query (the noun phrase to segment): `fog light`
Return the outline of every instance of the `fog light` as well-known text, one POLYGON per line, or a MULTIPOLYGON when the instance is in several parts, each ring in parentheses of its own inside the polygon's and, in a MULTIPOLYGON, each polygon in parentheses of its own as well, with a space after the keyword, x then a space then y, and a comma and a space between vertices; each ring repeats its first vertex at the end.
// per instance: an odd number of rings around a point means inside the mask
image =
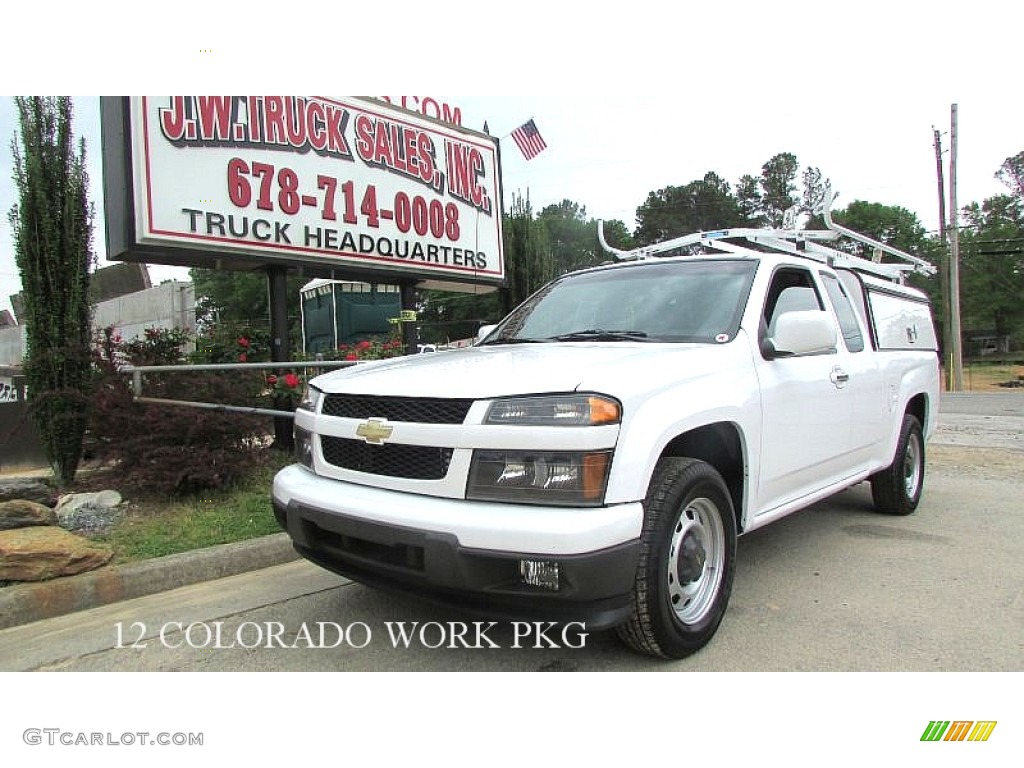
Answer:
POLYGON ((558 562, 520 559, 520 577, 526 585, 538 587, 553 591, 558 591, 560 587, 560 570, 558 562))

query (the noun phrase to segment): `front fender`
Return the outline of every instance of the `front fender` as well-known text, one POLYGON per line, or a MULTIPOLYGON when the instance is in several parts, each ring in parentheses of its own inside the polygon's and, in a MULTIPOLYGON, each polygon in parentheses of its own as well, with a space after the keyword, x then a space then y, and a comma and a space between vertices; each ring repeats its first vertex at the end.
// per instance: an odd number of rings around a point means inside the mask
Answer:
POLYGON ((761 408, 758 386, 751 373, 750 377, 712 377, 684 386, 668 389, 624 409, 624 417, 609 479, 606 503, 625 503, 644 499, 656 465, 670 443, 682 435, 704 426, 721 423, 734 425, 740 436, 744 465, 744 472, 748 484, 757 482, 757 465, 751 466, 748 457, 756 454, 760 441, 761 408))

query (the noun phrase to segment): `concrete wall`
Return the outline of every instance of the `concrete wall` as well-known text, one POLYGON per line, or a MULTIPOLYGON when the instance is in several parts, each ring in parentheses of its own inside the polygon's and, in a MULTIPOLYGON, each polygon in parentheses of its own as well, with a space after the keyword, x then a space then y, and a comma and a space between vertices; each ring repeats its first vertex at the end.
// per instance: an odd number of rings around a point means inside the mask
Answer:
POLYGON ((149 289, 125 295, 97 304, 94 314, 93 325, 97 330, 113 325, 126 341, 141 335, 146 328, 184 328, 194 332, 196 327, 194 286, 189 282, 170 281, 149 289))
POLYGON ((0 327, 0 366, 13 366, 21 364, 26 345, 25 340, 25 331, 24 326, 0 327))
MULTIPOLYGON (((93 327, 97 330, 113 325, 126 341, 142 335, 146 328, 185 328, 194 332, 196 327, 194 286, 188 282, 170 281, 151 288, 98 303, 94 312, 93 327)), ((25 330, 23 326, 0 328, 0 366, 16 366, 21 364, 25 349, 25 330)))

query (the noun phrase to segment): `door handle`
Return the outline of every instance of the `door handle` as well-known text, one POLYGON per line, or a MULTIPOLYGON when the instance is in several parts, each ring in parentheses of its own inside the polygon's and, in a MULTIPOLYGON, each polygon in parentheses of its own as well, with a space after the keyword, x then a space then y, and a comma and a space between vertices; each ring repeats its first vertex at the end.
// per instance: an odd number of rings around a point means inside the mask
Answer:
POLYGON ((848 382, 850 378, 849 374, 839 367, 835 365, 830 374, 830 379, 833 384, 840 388, 848 382))

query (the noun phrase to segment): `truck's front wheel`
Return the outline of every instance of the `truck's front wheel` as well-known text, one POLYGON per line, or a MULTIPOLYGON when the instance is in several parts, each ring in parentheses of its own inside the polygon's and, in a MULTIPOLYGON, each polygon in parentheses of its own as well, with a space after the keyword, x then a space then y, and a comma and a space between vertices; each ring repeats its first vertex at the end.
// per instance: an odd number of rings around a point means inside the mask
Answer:
POLYGON ((666 658, 683 658, 705 645, 714 634, 725 612, 731 590, 735 565, 736 537, 735 517, 729 492, 719 473, 709 464, 694 459, 666 457, 657 465, 644 505, 645 518, 641 536, 641 552, 634 589, 634 612, 629 621, 618 628, 619 637, 628 645, 641 652, 666 658))

